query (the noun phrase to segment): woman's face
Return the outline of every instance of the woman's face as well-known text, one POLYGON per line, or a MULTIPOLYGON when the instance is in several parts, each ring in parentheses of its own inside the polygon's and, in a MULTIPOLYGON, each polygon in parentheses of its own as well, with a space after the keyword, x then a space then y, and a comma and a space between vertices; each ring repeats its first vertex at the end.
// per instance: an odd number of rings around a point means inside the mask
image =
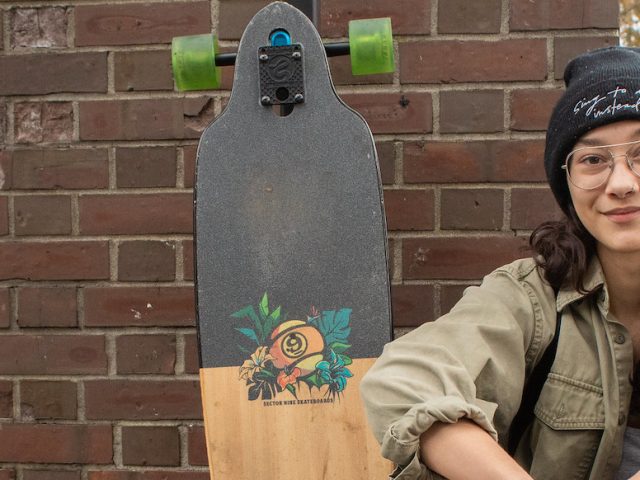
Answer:
MULTIPOLYGON (((591 190, 581 189, 569 182, 569 188, 574 207, 583 225, 598 242, 598 250, 605 249, 613 253, 640 253, 640 178, 631 171, 625 159, 625 155, 630 148, 638 146, 620 145, 607 148, 614 156, 613 170, 607 180, 600 186, 591 190)), ((640 121, 631 120, 614 123, 592 130, 580 138, 573 149, 577 148, 619 144, 640 140, 640 121)), ((588 162, 594 162, 593 158, 588 162)))

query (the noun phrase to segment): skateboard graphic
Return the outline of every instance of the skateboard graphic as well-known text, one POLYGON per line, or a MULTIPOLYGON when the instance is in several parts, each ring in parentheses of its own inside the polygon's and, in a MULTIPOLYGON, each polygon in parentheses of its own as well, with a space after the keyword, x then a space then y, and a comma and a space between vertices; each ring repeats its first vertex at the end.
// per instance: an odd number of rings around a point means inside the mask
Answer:
POLYGON ((360 21, 350 27, 351 45, 325 46, 310 20, 293 6, 277 1, 258 12, 245 29, 237 54, 219 54, 213 35, 175 38, 171 50, 176 83, 181 90, 217 88, 220 80, 219 65, 235 64, 235 76, 228 104, 222 113, 203 133, 198 148, 196 172, 195 248, 197 311, 201 386, 208 457, 212 480, 267 480, 384 479, 393 466, 380 456, 378 445, 368 427, 359 393, 359 381, 392 336, 385 222, 377 157, 371 132, 362 117, 339 100, 331 80, 326 54, 351 53, 355 73, 389 72, 394 68, 390 20, 360 21))

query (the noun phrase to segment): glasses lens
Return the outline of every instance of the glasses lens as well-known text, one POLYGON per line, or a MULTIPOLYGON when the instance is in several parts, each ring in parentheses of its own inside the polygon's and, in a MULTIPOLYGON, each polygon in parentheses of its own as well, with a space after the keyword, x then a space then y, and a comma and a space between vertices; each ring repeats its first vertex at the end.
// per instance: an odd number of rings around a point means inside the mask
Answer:
MULTIPOLYGON (((607 149, 599 148, 585 148, 574 152, 570 155, 567 161, 567 168, 570 180, 576 187, 584 189, 592 189, 598 187, 607 180, 610 172, 610 167, 611 157, 607 149)), ((640 147, 638 150, 638 157, 640 162, 640 147)), ((640 164, 638 168, 640 172, 640 164)))
POLYGON ((638 176, 640 176, 640 143, 636 143, 638 144, 633 145, 631 149, 628 150, 627 156, 633 172, 638 176))

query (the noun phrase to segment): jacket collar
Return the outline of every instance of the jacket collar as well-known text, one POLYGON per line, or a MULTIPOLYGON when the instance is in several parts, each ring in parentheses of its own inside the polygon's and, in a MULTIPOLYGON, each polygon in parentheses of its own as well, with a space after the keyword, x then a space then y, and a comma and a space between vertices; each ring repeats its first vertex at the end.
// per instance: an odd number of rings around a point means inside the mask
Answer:
POLYGON ((590 262, 585 275, 584 284, 585 288, 588 293, 582 293, 577 291, 571 286, 566 286, 559 290, 556 300, 556 307, 558 312, 568 305, 583 299, 599 290, 598 295, 598 299, 602 304, 606 311, 608 311, 608 294, 606 288, 605 280, 603 271, 597 255, 594 255, 590 262))

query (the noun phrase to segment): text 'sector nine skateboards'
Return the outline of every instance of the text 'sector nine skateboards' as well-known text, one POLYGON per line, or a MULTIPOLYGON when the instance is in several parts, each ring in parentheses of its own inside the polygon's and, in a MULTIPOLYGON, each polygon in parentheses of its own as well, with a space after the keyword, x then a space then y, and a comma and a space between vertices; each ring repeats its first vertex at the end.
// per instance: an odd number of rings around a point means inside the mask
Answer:
MULTIPOLYGON (((243 34, 235 62, 235 79, 227 108, 203 134, 198 149, 196 175, 196 280, 202 395, 211 478, 215 480, 354 480, 385 479, 393 467, 380 456, 378 444, 369 430, 359 394, 359 381, 391 337, 391 326, 385 224, 374 140, 364 120, 337 97, 330 77, 325 49, 313 24, 296 8, 278 1, 257 12, 243 34)), ((219 81, 218 66, 224 62, 211 35, 173 39, 174 72, 179 87, 210 88, 219 81), (188 77, 192 65, 204 69, 188 77)), ((381 43, 378 32, 356 33, 350 48, 354 69, 373 66, 367 55, 381 57, 393 69, 390 22, 382 21, 388 40, 381 43)))

